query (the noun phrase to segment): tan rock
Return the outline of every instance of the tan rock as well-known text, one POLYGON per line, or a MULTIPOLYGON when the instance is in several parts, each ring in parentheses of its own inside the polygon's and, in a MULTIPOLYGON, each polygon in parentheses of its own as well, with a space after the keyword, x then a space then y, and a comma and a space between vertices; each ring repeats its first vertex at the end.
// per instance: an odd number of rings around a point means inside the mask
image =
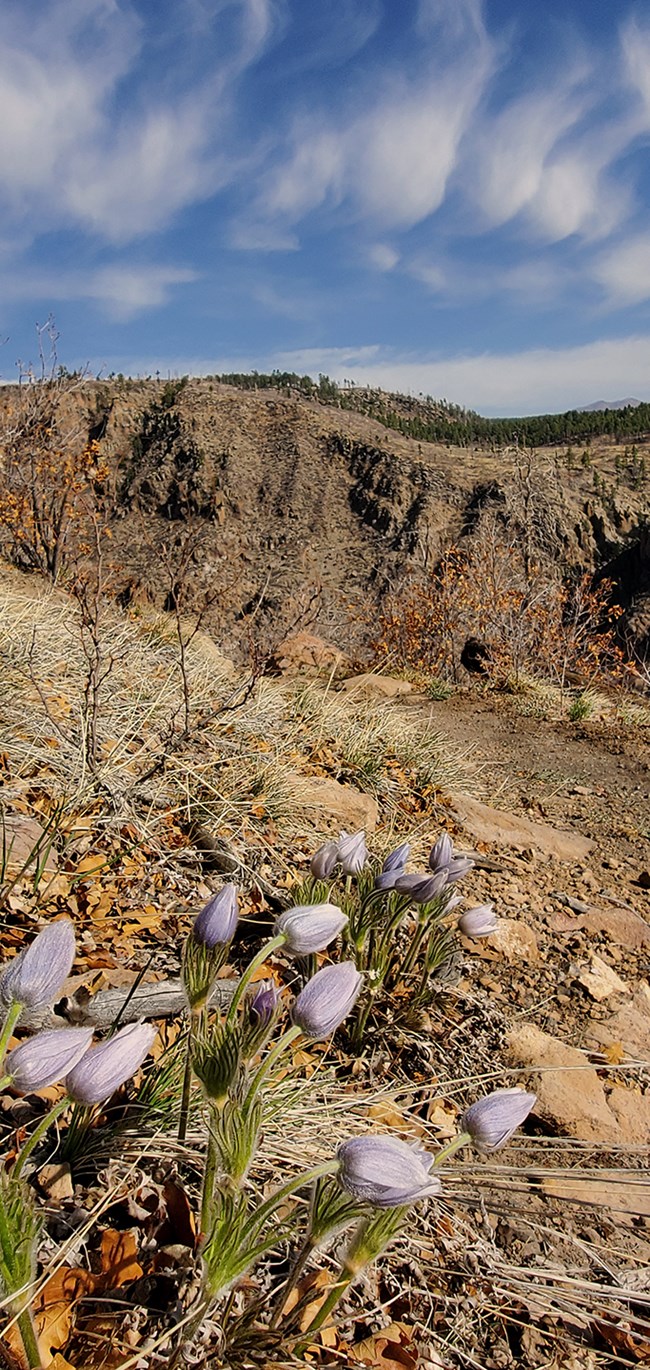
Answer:
POLYGON ((650 927, 641 916, 632 910, 615 906, 604 908, 599 908, 590 906, 582 917, 582 925, 590 931, 604 934, 609 941, 629 949, 638 950, 650 947, 650 927))
POLYGON ((616 994, 622 993, 629 994, 630 990, 625 983, 611 967, 596 954, 592 954, 588 965, 584 967, 578 977, 579 983, 583 985, 594 1000, 600 1002, 616 994))
POLYGON ((28 816, 7 814, 5 812, 0 823, 0 858, 10 873, 22 869, 32 869, 37 862, 47 874, 53 874, 58 868, 58 858, 55 848, 50 845, 51 837, 36 820, 28 816))
POLYGON ((371 673, 349 677, 341 683, 339 689, 347 694, 362 697, 376 699, 392 699, 412 692, 412 686, 409 681, 389 676, 371 673))
POLYGON ((506 960, 511 961, 522 959, 532 962, 541 959, 536 936, 532 929, 519 920, 500 918, 497 929, 485 939, 487 944, 502 955, 506 960))
POLYGON ((73 1197, 74 1191, 69 1163, 49 1163, 40 1167, 38 1174, 38 1182, 52 1201, 59 1202, 73 1197))
POLYGON ((295 792, 307 809, 316 810, 336 822, 338 826, 350 831, 365 830, 367 834, 374 832, 378 818, 378 805, 374 797, 329 778, 296 775, 292 783, 295 787, 295 792))
POLYGON ((464 794, 455 793, 450 796, 450 807, 459 824, 477 840, 492 844, 527 849, 533 848, 568 862, 583 862, 593 848, 593 842, 579 833, 560 831, 546 824, 534 822, 524 817, 496 809, 464 794))
POLYGON ((347 669, 347 662, 343 652, 322 638, 306 631, 300 631, 286 638, 277 649, 272 663, 279 672, 284 675, 300 674, 317 675, 322 673, 340 675, 347 669))
POLYGON ((587 1041, 589 1045, 606 1048, 615 1043, 620 1043, 627 1055, 635 1060, 650 1062, 650 988, 645 981, 635 993, 631 1002, 623 1004, 612 1016, 603 1022, 593 1022, 589 1027, 587 1041))
POLYGON ((550 1196, 603 1210, 650 1218, 650 1188, 645 1177, 631 1178, 622 1182, 617 1174, 605 1180, 595 1180, 589 1175, 583 1177, 577 1175, 542 1177, 541 1186, 544 1192, 550 1196))
POLYGON ((608 1106, 603 1087, 595 1069, 591 1066, 585 1053, 543 1032, 532 1024, 526 1023, 511 1029, 506 1038, 507 1055, 511 1061, 527 1070, 533 1091, 538 1095, 535 1113, 561 1133, 589 1142, 609 1142, 620 1139, 620 1130, 616 1118, 608 1106))
POLYGON ((641 1094, 638 1089, 630 1088, 616 1084, 609 1093, 608 1104, 618 1123, 622 1139, 628 1144, 639 1144, 647 1146, 650 1135, 650 1094, 641 1094))

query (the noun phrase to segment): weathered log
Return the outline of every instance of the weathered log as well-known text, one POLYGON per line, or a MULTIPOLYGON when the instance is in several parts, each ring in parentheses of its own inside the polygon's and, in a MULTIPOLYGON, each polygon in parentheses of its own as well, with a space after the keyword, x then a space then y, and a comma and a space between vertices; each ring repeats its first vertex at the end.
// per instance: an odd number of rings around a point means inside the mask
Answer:
MULTIPOLYGON (((32 1031, 68 1025, 96 1027, 98 1031, 110 1028, 118 1019, 121 1025, 141 1019, 155 1019, 179 1016, 183 1013, 186 1003, 180 979, 169 979, 157 982, 143 982, 136 988, 130 987, 112 988, 100 991, 92 997, 85 998, 83 991, 77 996, 60 1000, 55 1010, 51 1008, 25 1011, 21 1017, 19 1026, 32 1031)), ((238 979, 220 979, 216 983, 211 1002, 225 1008, 233 995, 238 979)))

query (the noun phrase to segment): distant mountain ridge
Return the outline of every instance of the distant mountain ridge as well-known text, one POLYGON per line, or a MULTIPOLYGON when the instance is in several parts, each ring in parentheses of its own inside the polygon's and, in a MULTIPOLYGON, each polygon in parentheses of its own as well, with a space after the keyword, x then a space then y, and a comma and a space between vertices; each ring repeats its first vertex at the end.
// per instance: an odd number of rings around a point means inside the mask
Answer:
POLYGON ((643 402, 638 399, 630 397, 624 399, 613 401, 609 401, 599 400, 588 405, 582 407, 579 412, 587 413, 592 412, 597 412, 609 410, 620 410, 631 407, 637 407, 643 402))

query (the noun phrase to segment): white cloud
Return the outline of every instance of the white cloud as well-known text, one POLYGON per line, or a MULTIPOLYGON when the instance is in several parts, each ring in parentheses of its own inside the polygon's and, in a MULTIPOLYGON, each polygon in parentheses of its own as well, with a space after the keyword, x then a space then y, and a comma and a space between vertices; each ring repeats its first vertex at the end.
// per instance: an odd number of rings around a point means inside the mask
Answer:
POLYGON ((598 258, 593 267, 593 275, 597 282, 603 286, 609 297, 610 302, 616 306, 632 305, 650 298, 650 233, 641 233, 624 241, 598 258))
POLYGON ((304 369, 315 375, 320 369, 338 379, 349 378, 358 383, 414 394, 430 394, 488 414, 503 415, 557 412, 589 403, 604 394, 611 399, 633 394, 639 398, 650 397, 650 336, 638 336, 619 339, 603 340, 571 348, 539 348, 507 354, 488 353, 434 358, 387 355, 384 349, 372 349, 367 362, 355 362, 353 353, 340 363, 336 362, 336 349, 310 355, 304 369))
POLYGON ((277 8, 274 0, 211 0, 213 26, 219 10, 237 10, 239 25, 231 48, 212 63, 208 74, 174 88, 173 69, 148 71, 145 42, 151 38, 127 0, 119 6, 114 0, 53 0, 30 11, 6 0, 0 14, 0 205, 7 221, 27 223, 29 231, 81 225, 109 242, 123 242, 166 226, 180 208, 211 196, 236 175, 242 161, 229 153, 226 122, 239 78, 258 58, 274 32, 277 8))
POLYGON ((435 0, 419 18, 422 32, 407 74, 402 65, 386 66, 378 82, 376 73, 349 96, 347 109, 313 112, 295 121, 288 147, 280 151, 279 164, 264 177, 257 208, 260 218, 282 218, 292 224, 321 205, 345 203, 355 213, 382 227, 408 228, 431 215, 441 205, 457 161, 460 146, 494 68, 495 51, 483 24, 481 5, 470 0, 459 1, 450 31, 446 9, 435 0))
POLYGON ((161 265, 118 263, 87 271, 39 272, 25 270, 0 279, 0 292, 4 300, 44 300, 51 302, 79 299, 91 300, 100 306, 109 319, 122 322, 127 321, 148 310, 166 305, 174 287, 197 280, 197 273, 191 269, 161 265))
POLYGON ((388 272, 394 269, 400 259, 400 255, 393 247, 388 244, 379 242, 370 246, 367 251, 367 259, 376 269, 382 272, 388 272))

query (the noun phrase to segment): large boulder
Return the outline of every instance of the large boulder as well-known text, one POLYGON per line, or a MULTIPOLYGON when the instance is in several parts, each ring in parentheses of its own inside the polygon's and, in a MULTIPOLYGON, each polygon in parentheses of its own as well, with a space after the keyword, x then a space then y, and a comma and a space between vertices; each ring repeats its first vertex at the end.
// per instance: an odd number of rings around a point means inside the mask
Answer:
POLYGON ((450 796, 449 805, 460 826, 477 840, 485 843, 524 849, 535 849, 560 860, 574 863, 584 861, 593 848, 594 842, 579 833, 558 830, 547 824, 534 822, 523 816, 496 809, 465 794, 455 793, 450 796))
POLYGON ((374 797, 328 777, 302 776, 296 775, 295 780, 295 791, 307 810, 312 810, 336 823, 338 827, 352 832, 364 829, 368 835, 375 830, 378 818, 378 805, 374 797))
POLYGON ((372 673, 368 673, 349 677, 340 683, 339 690, 353 697, 360 697, 380 700, 393 699, 411 692, 412 686, 410 682, 399 678, 372 673))
POLYGON ((271 666, 283 675, 310 675, 329 674, 339 676, 349 669, 349 664, 343 652, 319 636, 305 631, 297 632, 284 640, 275 651, 271 666))

